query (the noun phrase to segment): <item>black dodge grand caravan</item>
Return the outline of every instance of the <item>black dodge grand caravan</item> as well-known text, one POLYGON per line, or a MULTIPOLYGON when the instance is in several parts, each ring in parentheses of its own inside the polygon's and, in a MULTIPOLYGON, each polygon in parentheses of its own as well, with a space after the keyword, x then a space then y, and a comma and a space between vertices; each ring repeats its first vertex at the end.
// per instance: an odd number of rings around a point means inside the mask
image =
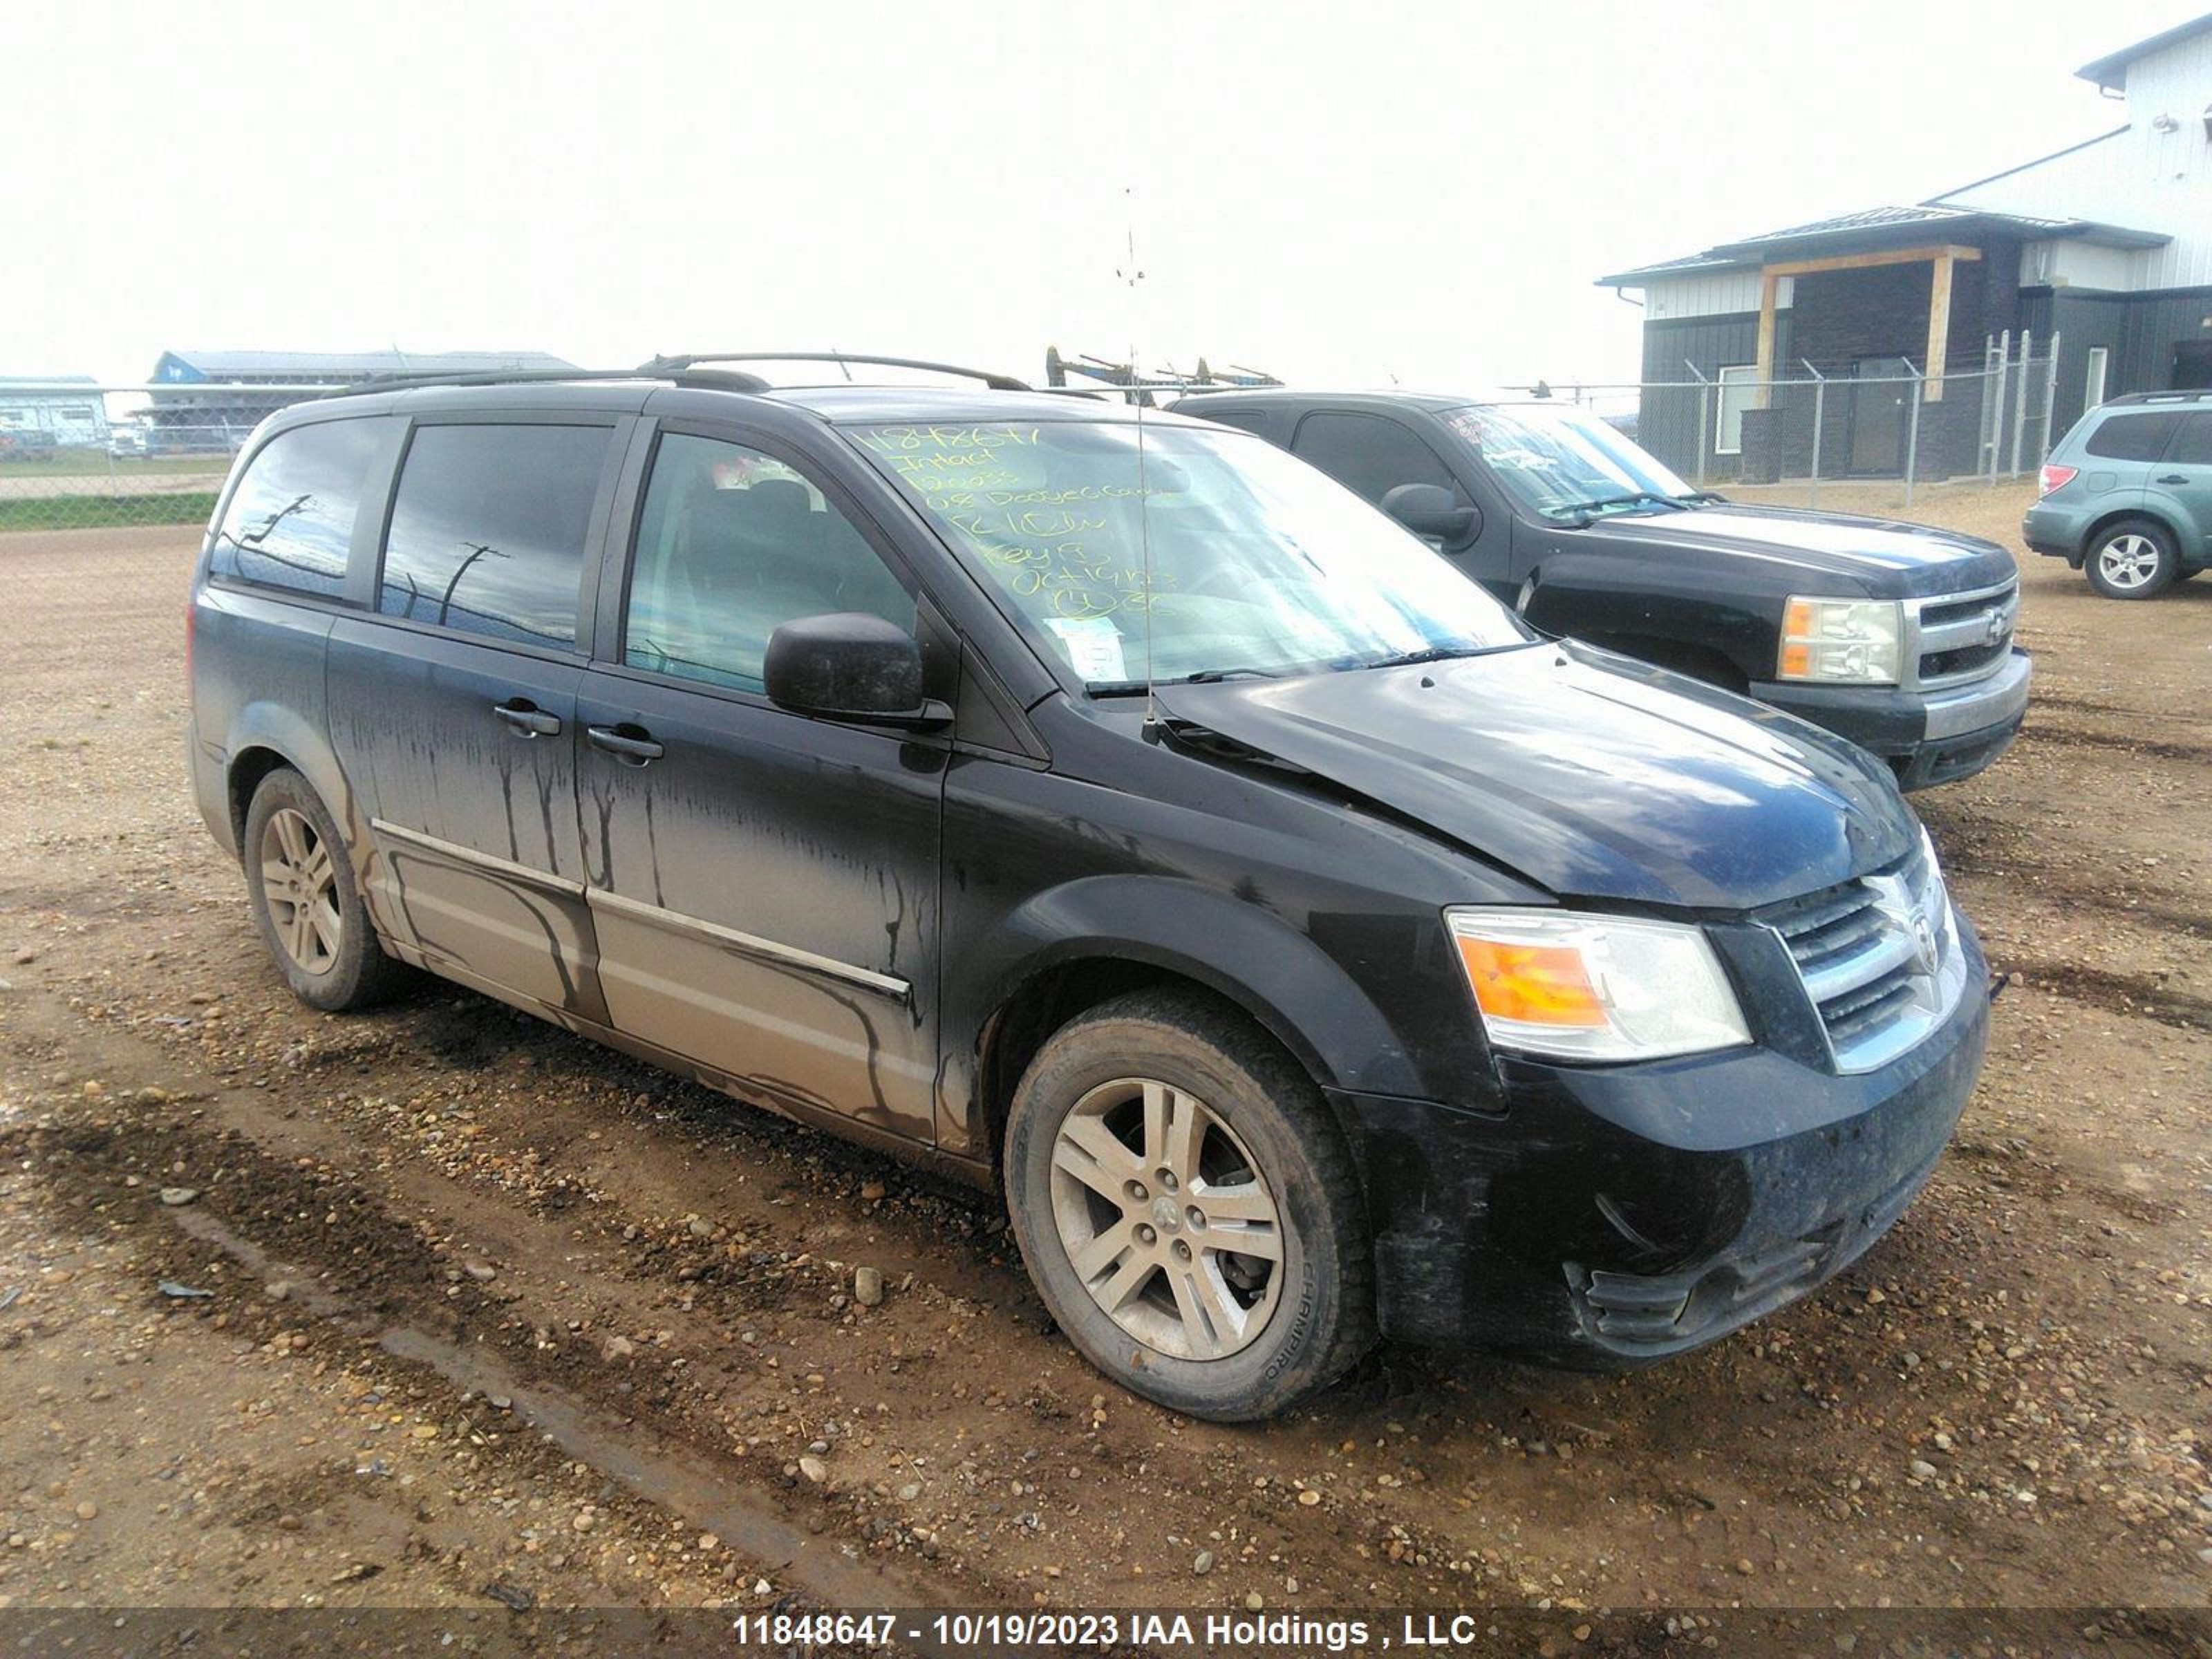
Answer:
POLYGON ((677 358, 627 375, 392 387, 296 406, 266 422, 238 461, 198 562, 192 602, 191 771, 208 824, 240 857, 255 917, 279 971, 309 1005, 349 1009, 422 968, 766 1107, 1002 1191, 1038 1293, 1083 1352, 1130 1389, 1197 1415, 1251 1419, 1326 1385, 1382 1334, 1606 1367, 1684 1352, 1807 1292, 1878 1239, 1929 1175, 1978 1075, 1987 1024, 1984 961, 1888 769, 1814 726, 1589 646, 1545 641, 1397 524, 1263 440, 1202 423, 1010 386, 772 389, 753 374, 677 358))

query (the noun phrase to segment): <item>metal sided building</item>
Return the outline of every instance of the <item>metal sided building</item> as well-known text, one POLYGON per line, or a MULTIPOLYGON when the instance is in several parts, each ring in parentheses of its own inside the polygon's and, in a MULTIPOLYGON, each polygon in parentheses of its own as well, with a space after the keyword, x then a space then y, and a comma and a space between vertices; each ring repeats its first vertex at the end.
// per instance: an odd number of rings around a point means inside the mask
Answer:
POLYGON ((1765 382, 1830 376, 1820 435, 1824 472, 1893 477, 1902 462, 1907 422, 1899 377, 1921 373, 1920 468, 1927 475, 1973 471, 1983 428, 1983 380, 1987 341, 1996 336, 2063 343, 2051 386, 2054 436, 2097 403, 2124 392, 2212 386, 2212 14, 2086 64, 2077 74, 2124 102, 2125 123, 2099 137, 1910 206, 1879 208, 1776 231, 1601 277, 1600 285, 1641 292, 1645 307, 1639 440, 1683 471, 1802 473, 1812 447, 1810 399, 1765 382), (1720 383, 1714 395, 1652 387, 1702 378, 1720 383), (1746 464, 1747 414, 1754 453, 1746 464))
POLYGON ((79 375, 0 377, 0 452, 12 453, 65 447, 105 446, 111 432, 107 416, 93 376, 79 375), (69 389, 82 385, 82 393, 69 389))
POLYGON ((161 448, 222 450, 235 447, 263 417, 312 393, 287 392, 282 388, 359 384, 378 377, 573 369, 575 366, 558 357, 538 351, 404 353, 396 349, 354 353, 179 349, 163 352, 148 380, 154 386, 149 417, 150 439, 161 448), (268 386, 267 393, 232 391, 238 386, 268 386))

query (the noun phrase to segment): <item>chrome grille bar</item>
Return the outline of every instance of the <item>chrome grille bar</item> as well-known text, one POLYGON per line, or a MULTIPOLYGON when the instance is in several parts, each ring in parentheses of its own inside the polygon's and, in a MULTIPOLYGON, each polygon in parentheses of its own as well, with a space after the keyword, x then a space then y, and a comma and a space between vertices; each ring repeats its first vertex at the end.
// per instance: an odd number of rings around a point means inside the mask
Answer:
POLYGON ((2017 577, 1993 586, 1958 594, 1926 597, 1905 600, 1903 653, 1909 676, 1905 689, 1938 689, 1968 684, 1996 672, 2005 660, 2017 623, 2020 602, 2017 577), (1953 652, 1987 653, 1966 667, 1947 672, 1930 665, 1953 652))
POLYGON ((1933 863, 1917 850, 1891 867, 1771 909, 1763 918, 1789 950, 1807 995, 1819 1016, 1836 1069, 1845 1073, 1871 1070, 1898 1057, 1927 1036, 1955 1006, 1964 986, 1965 965, 1947 891, 1933 863))

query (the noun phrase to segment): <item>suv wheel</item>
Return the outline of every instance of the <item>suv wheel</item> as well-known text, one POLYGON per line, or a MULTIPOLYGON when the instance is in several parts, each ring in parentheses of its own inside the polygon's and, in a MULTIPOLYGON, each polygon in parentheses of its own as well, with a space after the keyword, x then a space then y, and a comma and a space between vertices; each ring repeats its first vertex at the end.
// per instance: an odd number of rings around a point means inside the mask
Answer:
POLYGON ((1374 1342, 1370 1260, 1357 1182, 1340 1137, 1310 1079, 1265 1036, 1225 1009, 1197 997, 1153 992, 1123 996, 1079 1018, 1047 1042, 1018 1085, 1006 1134, 1006 1170, 1013 1230, 1035 1285, 1061 1328, 1095 1365, 1130 1389, 1183 1413, 1228 1422, 1270 1415, 1331 1383, 1374 1342))
POLYGON ((2172 536, 2160 526, 2148 520, 2124 520, 2106 528, 2092 544, 2085 563, 2088 580, 2100 594, 2116 599, 2142 599, 2154 597, 2172 584, 2178 574, 2179 558, 2172 536))
POLYGON ((366 1006, 385 997, 404 975, 404 965, 384 954, 356 890, 350 859, 327 809, 299 772, 280 768, 261 780, 247 811, 241 850, 252 912, 270 954, 295 995, 312 1006, 334 1012, 366 1006))

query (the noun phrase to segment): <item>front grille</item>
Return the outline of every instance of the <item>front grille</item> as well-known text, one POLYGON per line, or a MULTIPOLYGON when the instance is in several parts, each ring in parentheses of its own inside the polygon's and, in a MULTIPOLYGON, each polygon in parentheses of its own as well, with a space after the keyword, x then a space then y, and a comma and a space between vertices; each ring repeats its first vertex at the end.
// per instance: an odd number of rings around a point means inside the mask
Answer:
POLYGON ((2018 583, 2015 578, 1993 588, 1942 599, 1906 601, 1908 652, 1915 665, 1915 684, 1924 689, 1966 683, 1996 672, 2009 654, 2019 606, 2018 583))
POLYGON ((1759 918, 1778 933, 1819 1015, 1835 1065, 1845 1073, 1871 1070, 1894 1059, 1928 1035, 1956 1003, 1966 969, 1941 872, 1923 853, 1917 851, 1882 871, 1771 908, 1759 918))
POLYGON ((1984 615, 1990 607, 1990 599, 1984 594, 1969 598, 1940 602, 1931 601, 1923 603, 1920 613, 1923 626, 1937 627, 1984 615))
POLYGON ((1920 672, 1923 682, 1967 674, 1978 668, 1985 668, 1998 663, 2010 653, 2010 639, 2008 632, 2003 638, 1993 642, 1922 654, 1920 672))

